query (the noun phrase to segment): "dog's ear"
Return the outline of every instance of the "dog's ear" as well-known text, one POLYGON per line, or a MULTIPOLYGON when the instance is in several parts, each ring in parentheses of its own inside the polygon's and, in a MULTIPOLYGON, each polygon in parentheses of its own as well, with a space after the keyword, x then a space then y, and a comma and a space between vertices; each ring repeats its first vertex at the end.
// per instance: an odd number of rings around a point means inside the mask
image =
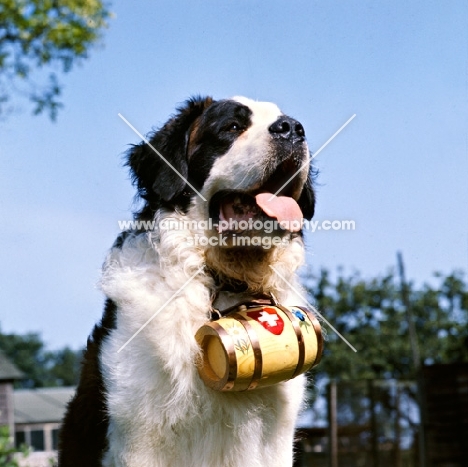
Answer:
POLYGON ((210 97, 195 97, 185 102, 162 128, 147 137, 149 143, 143 142, 133 147, 128 151, 126 164, 130 167, 133 184, 137 187, 139 195, 148 202, 152 204, 161 200, 169 202, 182 193, 185 187, 188 174, 187 151, 190 129, 199 116, 215 101, 210 97))
POLYGON ((311 170, 309 174, 306 182, 301 193, 298 203, 302 211, 304 219, 311 220, 314 214, 315 210, 315 192, 313 186, 313 180, 315 176, 315 172, 311 170))

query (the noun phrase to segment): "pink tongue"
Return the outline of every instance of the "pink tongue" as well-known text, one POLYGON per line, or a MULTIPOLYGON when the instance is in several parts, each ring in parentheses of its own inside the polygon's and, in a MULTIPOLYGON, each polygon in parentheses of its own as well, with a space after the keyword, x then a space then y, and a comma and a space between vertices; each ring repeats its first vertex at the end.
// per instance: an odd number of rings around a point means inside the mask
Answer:
POLYGON ((256 201, 259 207, 269 216, 277 219, 280 224, 283 223, 285 229, 292 231, 300 231, 302 224, 302 213, 300 207, 294 199, 290 197, 280 196, 276 196, 271 193, 261 193, 255 196, 256 201))

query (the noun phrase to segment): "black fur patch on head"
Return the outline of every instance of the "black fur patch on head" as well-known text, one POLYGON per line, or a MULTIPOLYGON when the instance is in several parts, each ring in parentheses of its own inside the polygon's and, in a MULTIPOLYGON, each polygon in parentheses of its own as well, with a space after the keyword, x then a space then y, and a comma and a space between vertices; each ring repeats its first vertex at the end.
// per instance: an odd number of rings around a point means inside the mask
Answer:
POLYGON ((190 203, 189 196, 183 195, 187 184, 175 171, 179 172, 184 178, 188 178, 187 150, 190 129, 196 120, 215 101, 210 97, 194 97, 186 102, 168 122, 159 130, 150 135, 147 139, 150 145, 145 142, 136 145, 128 151, 126 164, 130 167, 133 184, 137 187, 138 194, 147 204, 136 214, 139 219, 151 219, 155 211, 162 205, 166 204, 174 206, 182 205, 190 203))
POLYGON ((230 100, 223 100, 217 102, 205 111, 197 123, 197 127, 191 136, 189 159, 189 170, 190 178, 189 180, 199 191, 208 177, 212 167, 217 158, 227 153, 240 134, 241 134, 251 126, 251 118, 252 112, 250 108, 236 101, 230 100))

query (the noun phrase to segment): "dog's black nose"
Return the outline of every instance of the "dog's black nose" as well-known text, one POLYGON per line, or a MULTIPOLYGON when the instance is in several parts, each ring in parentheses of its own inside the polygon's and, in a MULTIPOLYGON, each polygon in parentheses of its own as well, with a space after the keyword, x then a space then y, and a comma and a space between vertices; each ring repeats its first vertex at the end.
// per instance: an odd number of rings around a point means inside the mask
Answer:
POLYGON ((302 140, 305 136, 305 132, 303 127, 301 123, 289 117, 285 116, 281 116, 278 120, 273 123, 269 128, 269 131, 273 136, 285 139, 290 139, 294 140, 298 139, 302 140))

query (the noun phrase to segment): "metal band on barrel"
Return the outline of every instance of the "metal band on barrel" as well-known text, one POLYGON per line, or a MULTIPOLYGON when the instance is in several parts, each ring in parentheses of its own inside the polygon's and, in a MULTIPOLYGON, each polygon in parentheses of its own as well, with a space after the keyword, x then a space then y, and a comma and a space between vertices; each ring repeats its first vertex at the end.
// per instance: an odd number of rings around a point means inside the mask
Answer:
POLYGON ((234 344, 232 338, 223 327, 216 322, 212 322, 211 326, 218 334, 227 353, 228 359, 228 371, 227 380, 225 375, 221 381, 222 382, 226 380, 224 384, 218 389, 223 390, 229 390, 233 388, 237 377, 237 359, 235 351, 234 344))
POLYGON ((245 317, 239 313, 235 313, 231 315, 231 316, 238 320, 242 325, 248 334, 254 355, 254 370, 251 381, 248 386, 247 390, 251 390, 256 388, 260 379, 262 374, 263 364, 263 360, 262 353, 259 340, 257 334, 253 328, 245 317))
POLYGON ((322 356, 323 348, 323 337, 321 329, 321 325, 316 317, 311 311, 306 308, 301 306, 296 306, 301 310, 306 313, 314 329, 317 339, 317 352, 315 360, 312 365, 315 366, 320 362, 322 356))
POLYGON ((288 318, 290 320, 296 335, 298 343, 298 363, 294 372, 290 379, 294 378, 303 372, 303 368, 305 359, 305 347, 304 338, 300 326, 297 321, 289 310, 285 307, 278 303, 277 306, 288 318))

